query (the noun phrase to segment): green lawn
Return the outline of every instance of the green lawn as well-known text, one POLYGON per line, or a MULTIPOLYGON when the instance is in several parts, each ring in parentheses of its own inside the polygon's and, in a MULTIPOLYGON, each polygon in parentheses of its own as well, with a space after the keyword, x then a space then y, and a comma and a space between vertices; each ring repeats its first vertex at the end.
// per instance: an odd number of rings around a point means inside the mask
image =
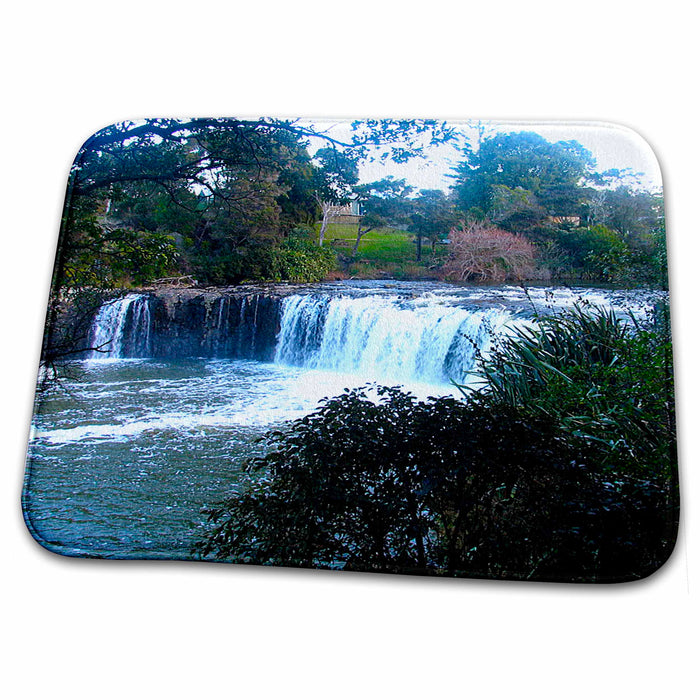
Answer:
POLYGON ((435 254, 431 254, 430 245, 424 241, 421 263, 416 261, 416 252, 415 235, 407 231, 391 228, 383 228, 370 231, 362 237, 356 258, 352 259, 352 252, 356 236, 356 226, 351 224, 330 224, 326 233, 324 245, 328 245, 338 254, 342 270, 352 277, 372 279, 389 277, 401 279, 436 278, 438 268, 446 256, 446 245, 437 245, 435 254))

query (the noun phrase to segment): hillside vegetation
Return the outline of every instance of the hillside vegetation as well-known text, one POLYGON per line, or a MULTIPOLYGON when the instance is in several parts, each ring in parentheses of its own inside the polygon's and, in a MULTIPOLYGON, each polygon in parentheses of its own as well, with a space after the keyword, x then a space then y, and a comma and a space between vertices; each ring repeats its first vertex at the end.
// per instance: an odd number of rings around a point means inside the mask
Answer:
POLYGON ((163 120, 117 124, 98 133, 83 146, 71 170, 71 196, 63 218, 62 250, 54 284, 69 287, 114 288, 145 285, 162 278, 188 277, 203 285, 229 285, 252 281, 313 281, 343 277, 441 278, 476 283, 519 279, 574 280, 664 287, 666 263, 663 200, 660 193, 644 190, 637 175, 625 170, 596 171, 592 154, 575 141, 551 143, 536 133, 481 132, 478 141, 464 146, 461 160, 455 167, 443 164, 452 183, 449 191, 421 189, 391 175, 370 183, 360 181, 361 164, 384 159, 401 162, 426 153, 425 138, 435 145, 453 140, 456 129, 435 121, 358 121, 353 136, 342 142, 300 123, 281 120, 196 119, 187 121, 163 120), (338 209, 352 206, 356 224, 336 224, 338 209), (312 149, 311 139, 326 145, 312 149))

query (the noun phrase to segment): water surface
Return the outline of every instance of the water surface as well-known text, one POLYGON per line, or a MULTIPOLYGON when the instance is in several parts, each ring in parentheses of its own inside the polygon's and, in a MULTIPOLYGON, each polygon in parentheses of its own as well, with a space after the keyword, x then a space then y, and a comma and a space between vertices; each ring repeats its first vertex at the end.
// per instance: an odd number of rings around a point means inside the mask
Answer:
POLYGON ((614 306, 624 313, 634 306, 637 311, 650 303, 650 298, 639 293, 602 290, 535 289, 526 294, 518 287, 460 287, 431 283, 355 283, 316 285, 283 300, 275 361, 267 363, 231 358, 190 358, 174 361, 120 358, 123 347, 147 355, 153 323, 144 298, 134 294, 102 309, 96 316, 94 335, 109 351, 72 365, 74 378, 40 396, 31 434, 24 508, 33 531, 48 547, 67 554, 112 557, 185 558, 204 523, 203 508, 224 498, 239 484, 243 460, 265 449, 256 440, 271 428, 311 412, 322 398, 371 381, 403 387, 420 397, 459 393, 449 381, 470 382, 477 349, 487 353, 492 338, 517 324, 530 323, 533 312, 570 306, 580 300, 614 306), (124 324, 130 304, 136 305, 129 329, 124 324), (128 344, 120 334, 130 334, 128 344))

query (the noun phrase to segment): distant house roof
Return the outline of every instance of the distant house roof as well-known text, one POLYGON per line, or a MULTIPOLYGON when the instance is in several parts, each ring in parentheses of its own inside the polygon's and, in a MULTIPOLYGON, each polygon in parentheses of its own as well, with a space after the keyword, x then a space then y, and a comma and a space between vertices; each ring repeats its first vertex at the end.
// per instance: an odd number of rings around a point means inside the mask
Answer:
POLYGON ((580 225, 581 217, 577 215, 568 215, 564 216, 551 216, 547 217, 549 222, 556 223, 571 223, 577 226, 580 225))
POLYGON ((356 223, 361 215, 361 211, 359 202, 353 201, 347 204, 339 206, 335 209, 329 219, 330 223, 356 223))

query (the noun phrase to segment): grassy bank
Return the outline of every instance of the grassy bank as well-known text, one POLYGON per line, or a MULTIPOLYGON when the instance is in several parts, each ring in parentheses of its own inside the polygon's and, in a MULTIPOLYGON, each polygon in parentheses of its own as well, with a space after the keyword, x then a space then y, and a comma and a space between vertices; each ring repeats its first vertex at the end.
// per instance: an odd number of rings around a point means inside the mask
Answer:
POLYGON ((357 255, 353 257, 353 249, 356 238, 356 226, 351 224, 331 224, 326 232, 325 244, 337 254, 339 263, 339 271, 350 277, 365 279, 387 278, 406 279, 436 279, 438 269, 447 257, 446 245, 437 245, 434 254, 429 245, 424 242, 421 261, 416 261, 416 243, 414 234, 403 230, 392 228, 380 228, 369 232, 363 236, 360 242, 357 255))

